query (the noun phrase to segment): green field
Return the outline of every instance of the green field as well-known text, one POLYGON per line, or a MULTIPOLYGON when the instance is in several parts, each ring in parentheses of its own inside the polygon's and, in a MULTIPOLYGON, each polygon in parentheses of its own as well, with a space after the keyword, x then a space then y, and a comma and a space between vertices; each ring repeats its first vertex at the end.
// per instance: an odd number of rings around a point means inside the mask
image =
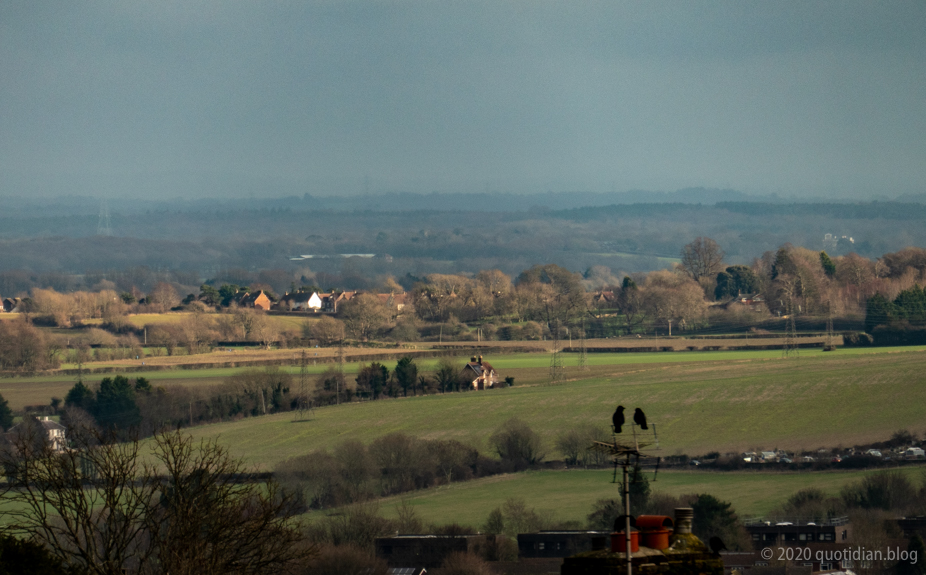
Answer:
MULTIPOLYGON (((406 501, 426 523, 445 523, 453 521, 477 527, 484 523, 490 511, 510 498, 522 498, 538 512, 549 511, 557 520, 575 520, 584 524, 594 502, 600 499, 619 499, 618 486, 611 483, 611 470, 569 470, 565 471, 538 471, 489 477, 406 494, 381 500, 381 513, 387 517, 396 517, 395 508, 402 500, 406 501)), ((706 493, 730 502, 740 517, 762 516, 771 512, 795 492, 808 488, 818 488, 831 495, 837 495, 844 484, 857 480, 874 471, 841 471, 808 473, 673 471, 659 471, 656 482, 651 483, 652 492, 659 492, 675 496, 706 493)), ((921 484, 924 467, 904 467, 902 472, 916 484, 921 484)), ((652 480, 652 474, 647 472, 647 478, 652 480)))
MULTIPOLYGON (((457 439, 488 453, 487 437, 509 417, 519 416, 542 436, 549 459, 556 459, 555 440, 560 432, 586 423, 607 426, 616 403, 644 408, 658 431, 663 455, 777 449, 812 449, 854 445, 887 439, 896 430, 906 428, 918 435, 926 431, 922 407, 926 399, 926 351, 922 348, 839 349, 836 353, 802 349, 798 359, 782 359, 780 350, 758 351, 588 354, 589 371, 578 371, 575 356, 566 354, 567 382, 548 386, 549 354, 515 354, 487 357, 503 376, 515 376, 516 387, 487 391, 381 400, 315 409, 305 421, 294 421, 294 412, 191 428, 195 438, 214 438, 250 463, 269 470, 281 460, 321 448, 330 450, 349 438, 367 443, 395 430, 424 438, 457 439)), ((406 495, 427 522, 453 520, 478 525, 490 510, 509 497, 522 497, 539 510, 553 510, 560 519, 583 520, 594 500, 615 494, 607 471, 545 471, 487 478, 406 495)), ((788 473, 720 473, 675 471, 662 473, 654 488, 674 495, 703 491, 733 502, 742 515, 765 514, 796 490, 813 485, 833 493, 862 472, 788 473)), ((74 376, 39 376, 0 380, 0 391, 14 407, 28 397, 44 404, 52 394, 61 397, 73 383, 74 376)), ((179 369, 142 373, 156 385, 201 385, 218 383, 243 368, 193 370, 179 369)), ((433 368, 437 359, 419 360, 423 373, 433 368)), ((318 373, 330 365, 310 366, 309 373, 318 373)), ((392 513, 392 501, 384 502, 383 512, 392 513)), ((346 371, 355 372, 359 364, 347 364, 346 371)))
MULTIPOLYGON (((781 350, 757 350, 753 351, 716 351, 676 352, 588 353, 589 372, 580 372, 577 368, 577 354, 563 354, 567 380, 612 375, 617 371, 636 366, 664 365, 667 369, 674 364, 721 363, 735 365, 740 362, 762 360, 777 363, 781 358, 781 350)), ((0 378, 0 392, 15 410, 28 405, 47 404, 52 397, 62 397, 77 379, 72 375, 41 375, 24 377, 0 378)), ((516 386, 540 384, 546 379, 550 359, 548 355, 520 353, 486 357, 503 375, 516 377, 516 386)), ((213 385, 248 368, 227 368, 185 369, 177 367, 173 369, 132 372, 131 377, 145 377, 155 385, 213 385)), ((803 350, 795 365, 815 365, 819 361, 840 361, 859 356, 880 357, 884 355, 922 353, 926 348, 867 348, 841 349, 834 354, 825 354, 818 349, 803 350)), ((433 370, 438 359, 418 359, 416 362, 424 373, 433 370)), ((308 374, 316 375, 331 367, 330 362, 308 366, 308 374)), ((347 363, 344 369, 347 374, 357 373, 360 363, 347 363)), ((87 374, 84 381, 96 382, 109 374, 87 374)), ((106 367, 114 364, 102 362, 87 365, 89 367, 106 367)), ((300 372, 297 367, 290 366, 281 368, 293 374, 300 372)), ((215 361, 229 360, 229 356, 220 356, 215 361)), ((391 360, 383 360, 390 368, 395 363, 391 360)), ((459 355, 458 360, 463 361, 464 357, 459 355)))
MULTIPOLYGON (((679 353, 666 356, 673 362, 651 363, 636 354, 617 354, 623 359, 645 361, 595 367, 587 378, 556 385, 527 385, 506 389, 367 402, 317 409, 308 421, 294 422, 290 413, 203 426, 191 430, 198 437, 213 437, 229 446, 234 453, 267 468, 278 461, 319 448, 331 448, 349 438, 368 442, 388 432, 399 431, 425 438, 457 439, 487 451, 487 437, 508 418, 516 415, 529 423, 542 437, 551 457, 556 436, 562 431, 587 423, 607 426, 616 403, 643 407, 657 427, 664 454, 720 452, 765 449, 808 449, 852 445, 885 439, 902 427, 919 434, 926 430, 922 407, 926 397, 926 386, 922 385, 926 356, 921 350, 868 353, 802 353, 800 360, 752 356, 763 352, 748 352, 731 360, 678 362, 679 353)), ((510 370, 541 380, 544 368, 503 368, 507 360, 519 365, 537 365, 543 357, 500 359, 496 364, 503 376, 510 370)))

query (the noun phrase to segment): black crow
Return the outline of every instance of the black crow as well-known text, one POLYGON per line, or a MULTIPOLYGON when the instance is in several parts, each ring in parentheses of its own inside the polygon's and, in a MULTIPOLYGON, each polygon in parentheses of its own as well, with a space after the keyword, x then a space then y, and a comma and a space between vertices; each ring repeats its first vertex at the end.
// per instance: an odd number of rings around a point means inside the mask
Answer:
POLYGON ((614 429, 614 432, 619 434, 622 430, 622 426, 625 422, 625 417, 623 413, 625 408, 619 405, 614 413, 612 417, 612 421, 614 429))
POLYGON ((712 536, 709 540, 709 546, 714 554, 719 555, 721 551, 727 551, 725 545, 721 539, 716 536, 712 536))
POLYGON ((648 430, 647 424, 646 417, 644 413, 640 408, 636 408, 634 415, 634 422, 640 426, 642 430, 648 430))

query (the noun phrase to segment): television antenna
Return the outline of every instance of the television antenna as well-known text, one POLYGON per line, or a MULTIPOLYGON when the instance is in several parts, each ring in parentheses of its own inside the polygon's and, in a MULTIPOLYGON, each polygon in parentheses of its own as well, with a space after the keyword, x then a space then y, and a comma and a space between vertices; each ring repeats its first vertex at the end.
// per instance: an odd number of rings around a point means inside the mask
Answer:
POLYGON ((661 458, 652 453, 660 450, 656 424, 652 422, 647 423, 648 430, 640 429, 638 433, 638 424, 633 421, 628 421, 631 431, 630 437, 622 436, 619 440, 617 430, 612 428, 612 442, 594 441, 589 449, 603 452, 609 454, 614 464, 614 476, 611 483, 617 483, 617 469, 621 466, 623 473, 623 480, 621 488, 624 505, 624 515, 615 522, 614 531, 618 529, 617 521, 624 520, 624 528, 627 575, 632 575, 631 531, 632 521, 630 502, 630 467, 640 470, 640 459, 655 459, 654 480, 655 482, 661 458))

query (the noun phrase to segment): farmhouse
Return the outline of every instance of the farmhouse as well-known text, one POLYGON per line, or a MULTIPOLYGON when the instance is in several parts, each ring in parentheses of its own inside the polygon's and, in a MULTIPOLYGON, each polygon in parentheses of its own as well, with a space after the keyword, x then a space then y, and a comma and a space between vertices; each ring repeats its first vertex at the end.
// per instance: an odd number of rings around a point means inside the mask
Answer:
POLYGON ((471 382, 472 389, 477 390, 489 389, 495 387, 499 381, 497 372, 488 362, 484 362, 482 356, 473 356, 470 361, 464 367, 463 372, 463 376, 466 380, 471 382))
MULTIPOLYGON (((44 433, 45 439, 54 451, 60 452, 65 450, 67 446, 65 433, 66 429, 63 425, 51 420, 46 415, 41 419, 37 419, 34 421, 44 433)), ((27 427, 23 424, 26 422, 22 422, 9 429, 7 433, 11 435, 16 435, 22 433, 26 433, 27 427)))

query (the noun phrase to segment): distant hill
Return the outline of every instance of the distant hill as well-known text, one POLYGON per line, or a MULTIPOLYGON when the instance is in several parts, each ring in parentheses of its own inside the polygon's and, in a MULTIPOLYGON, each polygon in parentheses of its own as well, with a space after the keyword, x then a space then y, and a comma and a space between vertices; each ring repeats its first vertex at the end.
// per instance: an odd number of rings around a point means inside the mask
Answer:
MULTIPOLYGON (((107 200, 108 208, 112 213, 130 214, 148 212, 222 212, 259 209, 279 209, 299 211, 329 210, 338 211, 372 210, 383 211, 403 211, 414 210, 520 212, 540 208, 557 210, 618 204, 651 203, 715 204, 721 202, 775 201, 773 197, 753 196, 734 190, 702 188, 687 188, 671 192, 636 190, 620 192, 545 192, 533 194, 522 194, 491 192, 465 193, 434 193, 389 192, 364 195, 336 196, 303 195, 250 197, 246 198, 168 198, 157 200, 129 198, 113 198, 107 200)), ((97 216, 102 208, 101 199, 90 196, 71 195, 49 198, 9 197, 4 212, 4 217, 97 216)))

